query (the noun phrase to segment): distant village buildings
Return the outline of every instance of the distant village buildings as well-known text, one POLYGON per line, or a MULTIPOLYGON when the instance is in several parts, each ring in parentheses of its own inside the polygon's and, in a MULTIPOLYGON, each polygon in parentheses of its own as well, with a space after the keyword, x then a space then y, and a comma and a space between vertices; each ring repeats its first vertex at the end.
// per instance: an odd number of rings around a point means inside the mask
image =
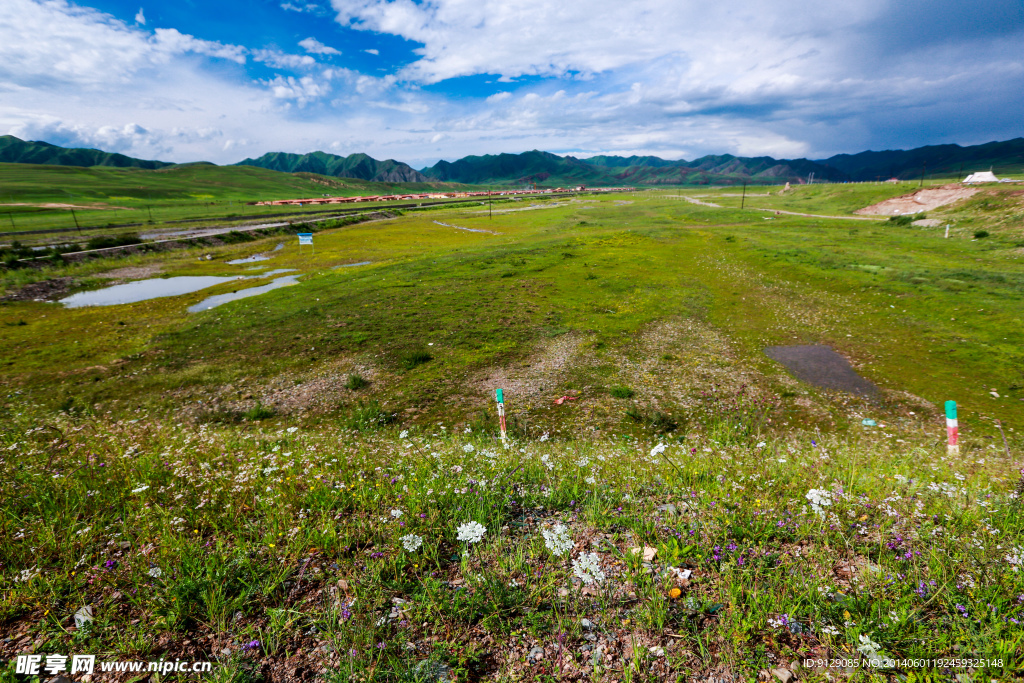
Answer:
POLYGON ((500 197, 516 195, 559 194, 567 194, 580 191, 599 192, 631 191, 636 188, 629 187, 599 188, 588 189, 582 185, 575 188, 562 188, 542 190, 504 190, 489 192, 485 191, 467 192, 430 192, 426 193, 362 196, 347 197, 343 196, 329 196, 314 198, 307 198, 261 201, 253 204, 272 206, 342 204, 369 202, 407 201, 434 199, 500 197))

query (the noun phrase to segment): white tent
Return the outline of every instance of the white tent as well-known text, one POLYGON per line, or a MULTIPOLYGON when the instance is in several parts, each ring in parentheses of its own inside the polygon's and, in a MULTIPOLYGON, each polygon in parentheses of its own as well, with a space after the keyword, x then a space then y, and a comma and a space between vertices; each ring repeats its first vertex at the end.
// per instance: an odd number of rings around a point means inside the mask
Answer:
POLYGON ((990 171, 988 172, 977 172, 970 175, 961 182, 968 183, 997 182, 1000 180, 990 171))

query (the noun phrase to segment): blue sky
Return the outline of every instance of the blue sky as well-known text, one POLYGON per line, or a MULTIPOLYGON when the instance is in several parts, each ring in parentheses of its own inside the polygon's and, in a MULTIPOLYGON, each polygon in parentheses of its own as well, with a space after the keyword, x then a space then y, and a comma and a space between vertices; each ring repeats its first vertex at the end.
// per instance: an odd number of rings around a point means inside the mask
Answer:
POLYGON ((575 0, 567 4, 540 0, 286 0, 139 2, 135 1, 4 0, 0 5, 0 132, 70 146, 89 146, 145 158, 230 163, 271 151, 353 153, 403 160, 417 167, 467 155, 543 149, 561 154, 644 154, 691 159, 708 153, 820 158, 836 153, 948 143, 971 144, 1024 136, 1024 4, 1019 0, 846 0, 837 4, 814 1, 575 0))

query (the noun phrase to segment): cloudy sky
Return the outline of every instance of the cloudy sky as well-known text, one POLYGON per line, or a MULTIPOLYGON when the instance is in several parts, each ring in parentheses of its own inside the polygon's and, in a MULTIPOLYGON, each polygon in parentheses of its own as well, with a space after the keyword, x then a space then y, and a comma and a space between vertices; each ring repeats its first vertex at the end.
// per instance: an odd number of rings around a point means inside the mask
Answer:
POLYGON ((271 151, 363 153, 421 166, 468 155, 541 149, 561 154, 653 154, 672 159, 722 153, 820 158, 841 152, 903 148, 952 142, 965 145, 1024 136, 1024 3, 1020 0, 773 0, 567 0, 176 0, 151 3, 146 0, 1 0, 0 5, 0 133, 67 146, 85 146, 161 160, 230 163, 271 151))

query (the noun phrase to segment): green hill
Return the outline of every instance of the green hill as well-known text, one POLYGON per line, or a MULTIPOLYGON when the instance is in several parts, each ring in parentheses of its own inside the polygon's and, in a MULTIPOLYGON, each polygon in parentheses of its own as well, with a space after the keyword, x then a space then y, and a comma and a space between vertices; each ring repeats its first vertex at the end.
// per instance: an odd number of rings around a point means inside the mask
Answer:
POLYGON ((727 155, 702 157, 693 161, 671 161, 652 156, 600 156, 584 159, 534 150, 520 154, 471 156, 452 162, 442 161, 421 171, 425 176, 439 180, 478 184, 517 184, 540 183, 547 185, 616 185, 620 184, 647 185, 669 184, 674 185, 736 184, 747 180, 768 183, 799 182, 814 172, 816 179, 841 181, 847 179, 843 172, 805 159, 780 161, 769 157, 744 158, 727 155))
POLYGON ((234 165, 239 166, 253 166, 290 173, 303 172, 336 177, 353 178, 376 182, 400 183, 423 182, 429 180, 406 164, 391 159, 379 161, 363 153, 354 154, 344 157, 318 151, 302 155, 279 152, 265 154, 255 159, 248 158, 234 165))
POLYGON ((96 149, 76 148, 66 148, 39 141, 25 141, 10 135, 0 136, 0 163, 16 163, 87 167, 103 166, 110 167, 151 169, 158 169, 173 165, 168 162, 136 159, 117 153, 104 152, 96 149))
POLYGON ((964 147, 954 144, 927 146, 909 150, 867 151, 852 155, 840 154, 817 162, 841 170, 855 181, 868 181, 883 178, 895 177, 903 179, 916 178, 922 175, 946 174, 951 176, 992 169, 997 173, 1019 173, 1024 171, 1024 137, 1011 140, 964 147))

